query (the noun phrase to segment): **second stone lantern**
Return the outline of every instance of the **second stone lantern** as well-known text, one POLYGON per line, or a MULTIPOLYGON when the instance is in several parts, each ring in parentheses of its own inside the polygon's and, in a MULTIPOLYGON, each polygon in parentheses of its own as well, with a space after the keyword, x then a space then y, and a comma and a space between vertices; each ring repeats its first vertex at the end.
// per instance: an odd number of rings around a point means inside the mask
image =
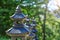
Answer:
POLYGON ((14 20, 13 28, 12 26, 8 31, 7 29, 6 33, 10 36, 11 36, 11 40, 17 40, 18 37, 19 39, 19 37, 23 40, 27 40, 26 38, 27 34, 28 36, 30 31, 28 30, 30 29, 25 28, 26 24, 25 26, 24 21, 26 18, 26 17, 22 12, 20 9, 20 8, 19 4, 16 9, 16 10, 15 14, 10 17, 14 20))

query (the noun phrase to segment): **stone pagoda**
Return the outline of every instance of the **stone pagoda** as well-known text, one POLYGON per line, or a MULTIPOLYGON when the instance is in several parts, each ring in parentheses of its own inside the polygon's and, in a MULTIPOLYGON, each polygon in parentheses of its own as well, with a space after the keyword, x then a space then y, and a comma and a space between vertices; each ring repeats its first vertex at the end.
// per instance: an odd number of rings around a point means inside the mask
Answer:
POLYGON ((26 18, 26 17, 22 12, 19 5, 18 5, 15 12, 11 17, 12 18, 14 22, 13 23, 13 27, 12 27, 8 30, 6 31, 7 35, 11 36, 11 40, 17 40, 17 38, 21 38, 23 40, 27 40, 27 37, 25 36, 29 35, 30 31, 29 29, 24 26, 28 26, 24 24, 24 22, 26 18))

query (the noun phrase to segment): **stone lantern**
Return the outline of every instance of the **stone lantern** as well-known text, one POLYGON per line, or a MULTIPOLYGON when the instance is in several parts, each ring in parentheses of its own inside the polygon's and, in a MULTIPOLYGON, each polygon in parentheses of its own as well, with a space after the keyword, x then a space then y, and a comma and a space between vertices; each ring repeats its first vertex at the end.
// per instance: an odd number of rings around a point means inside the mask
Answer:
POLYGON ((26 25, 28 25, 30 30, 30 32, 29 39, 34 40, 38 40, 38 38, 36 34, 37 30, 36 29, 37 24, 33 16, 33 19, 31 21, 33 23, 28 23, 30 22, 30 19, 25 20, 27 21, 26 25))
POLYGON ((33 40, 35 36, 35 33, 32 32, 33 28, 34 25, 29 22, 31 21, 28 17, 26 20, 26 26, 27 24, 30 31, 29 36, 28 35, 29 40, 33 40))
POLYGON ((33 28, 32 29, 32 33, 34 33, 35 35, 34 40, 38 40, 38 38, 36 34, 37 30, 36 31, 36 26, 37 26, 36 22, 33 17, 32 24, 33 28))
POLYGON ((26 18, 26 17, 22 12, 20 9, 19 4, 16 9, 16 10, 15 14, 10 17, 12 18, 14 22, 13 23, 13 27, 10 28, 10 29, 6 31, 7 35, 11 36, 11 40, 18 40, 16 39, 20 37, 22 40, 27 40, 26 36, 29 35, 30 32, 28 28, 24 27, 26 26, 24 23, 24 22, 26 18))

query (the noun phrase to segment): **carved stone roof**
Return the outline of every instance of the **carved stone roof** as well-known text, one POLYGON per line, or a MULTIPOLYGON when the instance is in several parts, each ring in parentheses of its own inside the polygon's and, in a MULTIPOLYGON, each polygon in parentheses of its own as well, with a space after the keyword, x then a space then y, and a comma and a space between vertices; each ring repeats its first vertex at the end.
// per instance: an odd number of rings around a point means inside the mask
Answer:
POLYGON ((13 27, 8 30, 6 32, 10 34, 20 34, 29 33, 29 31, 23 27, 19 28, 17 27, 13 27))
POLYGON ((18 5, 16 9, 16 12, 10 17, 13 19, 18 19, 16 20, 21 19, 22 19, 26 17, 22 12, 19 5, 18 5))
POLYGON ((19 20, 20 19, 22 19, 26 17, 23 13, 19 13, 21 14, 15 14, 11 16, 11 18, 19 20))
POLYGON ((31 31, 34 33, 38 32, 37 31, 35 28, 31 31))

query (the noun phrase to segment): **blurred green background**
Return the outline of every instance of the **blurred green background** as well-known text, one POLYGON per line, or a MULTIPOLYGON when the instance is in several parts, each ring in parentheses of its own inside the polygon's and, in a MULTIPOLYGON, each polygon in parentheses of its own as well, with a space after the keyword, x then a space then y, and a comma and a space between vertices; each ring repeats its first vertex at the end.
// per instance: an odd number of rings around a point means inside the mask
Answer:
MULTIPOLYGON (((37 28, 38 32, 37 33, 39 40, 42 40, 42 31, 44 20, 43 22, 44 18, 44 14, 46 13, 46 24, 45 28, 46 32, 45 30, 46 34, 46 40, 60 40, 60 19, 56 18, 53 14, 53 13, 52 13, 45 8, 40 7, 44 4, 47 4, 48 2, 48 0, 43 0, 45 1, 39 0, 0 0, 0 40, 6 40, 10 39, 10 37, 6 35, 5 31, 11 27, 12 27, 13 23, 13 22, 10 18, 10 16, 14 14, 17 4, 18 5, 22 6, 21 7, 22 12, 30 17, 30 18, 35 17, 35 19, 37 22, 37 28)), ((58 13, 57 11, 54 11, 54 13, 58 13)))

